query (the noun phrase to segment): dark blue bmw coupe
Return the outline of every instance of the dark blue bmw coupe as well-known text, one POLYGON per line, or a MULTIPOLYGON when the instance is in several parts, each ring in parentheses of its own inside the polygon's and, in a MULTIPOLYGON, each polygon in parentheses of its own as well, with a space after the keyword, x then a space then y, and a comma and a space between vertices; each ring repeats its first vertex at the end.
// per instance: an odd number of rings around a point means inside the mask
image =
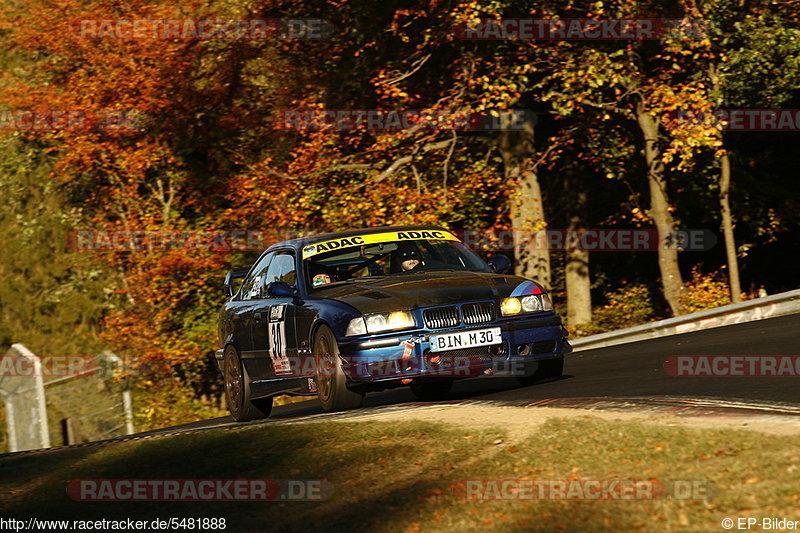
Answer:
POLYGON ((226 395, 232 416, 240 421, 269 416, 275 394, 317 395, 325 411, 341 410, 360 406, 366 392, 406 385, 421 399, 435 399, 447 395, 455 379, 488 375, 514 375, 524 384, 563 374, 563 355, 572 350, 548 294, 536 282, 505 273, 510 263, 504 255, 495 256, 488 264, 464 246, 454 234, 440 227, 407 226, 364 229, 292 240, 273 245, 250 268, 230 271, 224 281, 229 297, 219 316, 219 346, 215 356, 225 380, 226 395), (234 279, 243 280, 234 291, 234 279))

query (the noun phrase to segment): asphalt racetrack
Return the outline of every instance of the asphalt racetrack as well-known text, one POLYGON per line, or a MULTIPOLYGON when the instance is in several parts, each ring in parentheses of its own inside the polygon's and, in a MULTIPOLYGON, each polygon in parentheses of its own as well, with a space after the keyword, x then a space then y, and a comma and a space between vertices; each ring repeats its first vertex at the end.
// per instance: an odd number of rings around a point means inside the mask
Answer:
MULTIPOLYGON (((642 399, 710 399, 762 405, 800 407, 800 377, 672 377, 664 369, 664 361, 672 355, 717 355, 750 356, 779 355, 800 356, 800 314, 796 314, 598 349, 577 352, 567 355, 564 378, 521 388, 514 379, 486 377, 457 381, 447 401, 471 400, 495 402, 511 405, 528 405, 539 400, 581 398, 642 399)), ((348 412, 345 416, 354 417, 388 406, 412 408, 418 401, 406 387, 367 395, 362 409, 348 412)), ((326 416, 315 399, 304 402, 275 407, 269 420, 258 423, 285 421, 297 418, 326 416)), ((235 425, 229 416, 153 432, 235 425)))

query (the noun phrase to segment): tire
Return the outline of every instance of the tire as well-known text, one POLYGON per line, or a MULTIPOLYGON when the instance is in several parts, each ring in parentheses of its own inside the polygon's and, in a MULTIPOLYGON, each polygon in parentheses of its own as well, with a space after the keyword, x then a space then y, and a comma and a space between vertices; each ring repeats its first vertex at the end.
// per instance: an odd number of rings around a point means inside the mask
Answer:
POLYGON ((343 371, 342 364, 336 339, 329 327, 322 325, 315 333, 312 351, 315 357, 316 369, 316 381, 318 398, 323 409, 328 412, 345 410, 361 407, 365 395, 347 389, 347 379, 343 371))
POLYGON ((563 375, 564 365, 564 360, 563 356, 558 358, 543 360, 539 362, 539 365, 535 373, 529 376, 522 376, 517 378, 517 381, 523 386, 529 386, 539 381, 547 379, 559 378, 563 375))
POLYGON ((426 401, 432 401, 439 400, 447 396, 451 390, 453 385, 453 379, 444 379, 438 380, 413 382, 409 385, 412 392, 419 400, 426 401))
POLYGON ((267 418, 271 413, 273 402, 273 397, 255 399, 251 399, 250 379, 246 370, 243 366, 236 348, 229 345, 225 350, 223 361, 223 374, 225 382, 226 399, 231 416, 238 422, 267 418))

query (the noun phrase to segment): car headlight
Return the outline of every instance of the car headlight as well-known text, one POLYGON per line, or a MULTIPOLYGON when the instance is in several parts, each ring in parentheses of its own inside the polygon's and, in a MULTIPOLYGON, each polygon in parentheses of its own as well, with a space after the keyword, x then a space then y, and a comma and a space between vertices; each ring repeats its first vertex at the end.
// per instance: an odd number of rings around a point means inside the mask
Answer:
POLYGON ((347 328, 346 332, 346 336, 354 336, 363 335, 367 333, 365 322, 363 317, 359 317, 351 320, 347 328))
POLYGON ((546 311, 553 311, 552 303, 547 293, 542 293, 528 296, 506 298, 501 301, 501 312, 503 316, 512 316, 524 313, 532 313, 546 311))
POLYGON ((512 297, 510 298, 506 298, 501 301, 501 312, 503 316, 510 316, 515 315, 520 313, 522 309, 521 302, 519 298, 512 297))
POLYGON ((346 331, 347 336, 363 335, 363 334, 404 329, 415 327, 416 324, 412 315, 409 311, 395 311, 393 312, 367 315, 351 320, 346 331))

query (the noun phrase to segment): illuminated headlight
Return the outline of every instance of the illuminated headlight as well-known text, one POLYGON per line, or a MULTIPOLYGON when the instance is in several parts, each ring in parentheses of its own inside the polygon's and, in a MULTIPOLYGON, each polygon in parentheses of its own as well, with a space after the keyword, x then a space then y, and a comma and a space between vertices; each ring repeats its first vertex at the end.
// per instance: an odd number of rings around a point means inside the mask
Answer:
POLYGON ((522 307, 520 299, 513 297, 509 298, 506 298, 501 301, 501 312, 503 316, 510 316, 518 314, 522 311, 522 307))
POLYGON ((374 333, 411 328, 416 325, 412 314, 408 311, 394 311, 396 312, 368 315, 351 320, 346 332, 347 336, 362 335, 368 333, 374 333))
POLYGON ((523 313, 533 313, 553 310, 552 303, 547 293, 530 295, 519 298, 506 298, 501 301, 501 312, 503 316, 511 316, 523 313))

